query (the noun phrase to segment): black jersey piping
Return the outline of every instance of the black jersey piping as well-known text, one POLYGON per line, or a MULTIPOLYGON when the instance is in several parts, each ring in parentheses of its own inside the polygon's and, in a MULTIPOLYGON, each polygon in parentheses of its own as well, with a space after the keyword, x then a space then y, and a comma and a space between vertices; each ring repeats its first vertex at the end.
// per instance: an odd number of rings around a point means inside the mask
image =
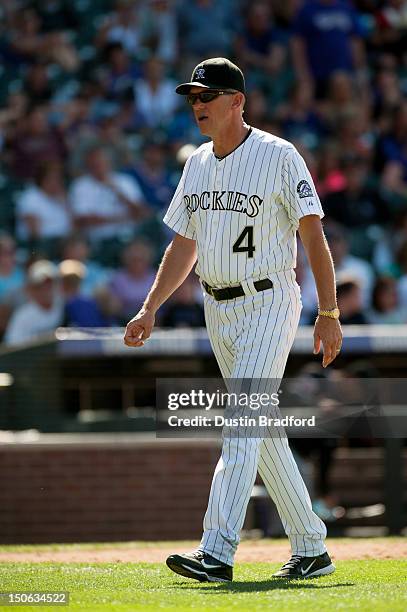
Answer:
POLYGON ((232 154, 240 147, 245 143, 251 134, 254 128, 250 127, 244 139, 231 151, 230 151, 227 155, 219 157, 213 152, 214 155, 217 160, 220 161, 226 158, 230 155, 232 154))

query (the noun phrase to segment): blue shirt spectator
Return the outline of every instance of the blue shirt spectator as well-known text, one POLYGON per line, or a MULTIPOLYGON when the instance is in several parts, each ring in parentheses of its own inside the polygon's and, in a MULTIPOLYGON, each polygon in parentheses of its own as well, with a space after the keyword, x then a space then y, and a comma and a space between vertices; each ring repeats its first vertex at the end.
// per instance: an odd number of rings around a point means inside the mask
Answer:
POLYGON ((65 305, 65 325, 69 327, 105 327, 111 324, 102 314, 97 304, 95 299, 87 296, 75 296, 67 301, 65 305))
POLYGON ((349 4, 341 0, 312 0, 305 3, 299 11, 294 22, 293 28, 295 35, 303 41, 305 48, 305 54, 309 70, 315 81, 326 81, 332 73, 337 70, 352 71, 355 67, 354 51, 352 47, 352 39, 361 35, 357 19, 357 14, 349 4))
POLYGON ((25 277, 23 269, 18 264, 16 260, 16 250, 15 243, 12 237, 5 234, 0 235, 0 304, 6 300, 9 295, 18 290, 22 289, 25 281, 25 277))
POLYGON ((236 51, 238 55, 244 61, 242 65, 246 71, 251 68, 257 70, 264 71, 268 74, 275 74, 280 71, 285 60, 286 53, 285 49, 288 41, 283 31, 276 27, 273 22, 273 17, 271 9, 271 5, 260 0, 252 3, 247 8, 247 12, 241 34, 238 37, 236 43, 236 51))
POLYGON ((165 147, 158 143, 152 141, 146 143, 139 162, 132 168, 128 168, 128 173, 134 177, 139 185, 143 194, 143 199, 149 206, 161 211, 167 207, 176 188, 172 183, 171 176, 168 170, 168 166, 165 153, 165 147))
POLYGON ((80 262, 76 260, 64 260, 59 266, 61 281, 61 287, 65 302, 64 311, 64 325, 71 327, 105 327, 112 324, 113 320, 104 315, 97 301, 94 297, 83 295, 81 289, 81 284, 86 272, 86 267, 80 262))
POLYGON ((110 44, 104 49, 104 54, 106 58, 106 63, 104 67, 102 79, 104 83, 105 94, 109 100, 120 100, 132 94, 133 83, 142 75, 139 65, 131 61, 130 57, 120 42, 115 42, 110 44))

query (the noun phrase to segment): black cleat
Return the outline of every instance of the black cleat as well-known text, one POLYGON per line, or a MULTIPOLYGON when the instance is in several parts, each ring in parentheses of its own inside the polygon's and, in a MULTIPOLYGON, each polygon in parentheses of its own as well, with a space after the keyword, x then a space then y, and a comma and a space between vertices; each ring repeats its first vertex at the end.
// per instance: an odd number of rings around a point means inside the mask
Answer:
POLYGON ((311 578, 330 574, 334 572, 335 568, 328 554, 326 552, 318 556, 312 557, 308 557, 297 555, 293 555, 289 561, 284 564, 282 568, 272 575, 274 576, 272 577, 289 579, 300 578, 311 578))
POLYGON ((202 551, 198 550, 190 553, 178 554, 171 555, 167 558, 166 563, 169 568, 176 573, 188 578, 191 578, 203 582, 228 582, 233 580, 233 568, 202 551))

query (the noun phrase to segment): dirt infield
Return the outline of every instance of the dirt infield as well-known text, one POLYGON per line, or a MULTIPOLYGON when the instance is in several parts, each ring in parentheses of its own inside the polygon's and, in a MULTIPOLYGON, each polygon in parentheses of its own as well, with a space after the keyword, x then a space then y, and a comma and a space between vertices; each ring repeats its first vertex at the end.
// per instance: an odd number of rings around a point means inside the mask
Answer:
MULTIPOLYGON (((196 548, 197 542, 182 542, 148 543, 136 542, 109 546, 108 544, 93 547, 89 545, 71 545, 66 547, 40 548, 36 550, 26 550, 0 551, 0 562, 80 562, 84 563, 113 562, 163 562, 170 552, 181 552, 196 548)), ((407 558, 407 540, 392 538, 379 538, 375 539, 333 539, 327 542, 329 552, 334 560, 368 559, 396 559, 407 558)), ((285 562, 290 554, 290 548, 285 540, 245 540, 240 544, 236 557, 236 562, 285 562)))

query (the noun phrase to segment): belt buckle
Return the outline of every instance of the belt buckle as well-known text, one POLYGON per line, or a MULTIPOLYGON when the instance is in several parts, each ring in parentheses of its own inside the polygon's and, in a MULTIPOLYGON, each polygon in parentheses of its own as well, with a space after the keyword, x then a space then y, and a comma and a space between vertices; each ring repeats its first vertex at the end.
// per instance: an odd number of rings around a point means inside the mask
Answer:
POLYGON ((209 284, 205 283, 205 289, 208 294, 213 297, 214 297, 213 294, 213 289, 209 284))

